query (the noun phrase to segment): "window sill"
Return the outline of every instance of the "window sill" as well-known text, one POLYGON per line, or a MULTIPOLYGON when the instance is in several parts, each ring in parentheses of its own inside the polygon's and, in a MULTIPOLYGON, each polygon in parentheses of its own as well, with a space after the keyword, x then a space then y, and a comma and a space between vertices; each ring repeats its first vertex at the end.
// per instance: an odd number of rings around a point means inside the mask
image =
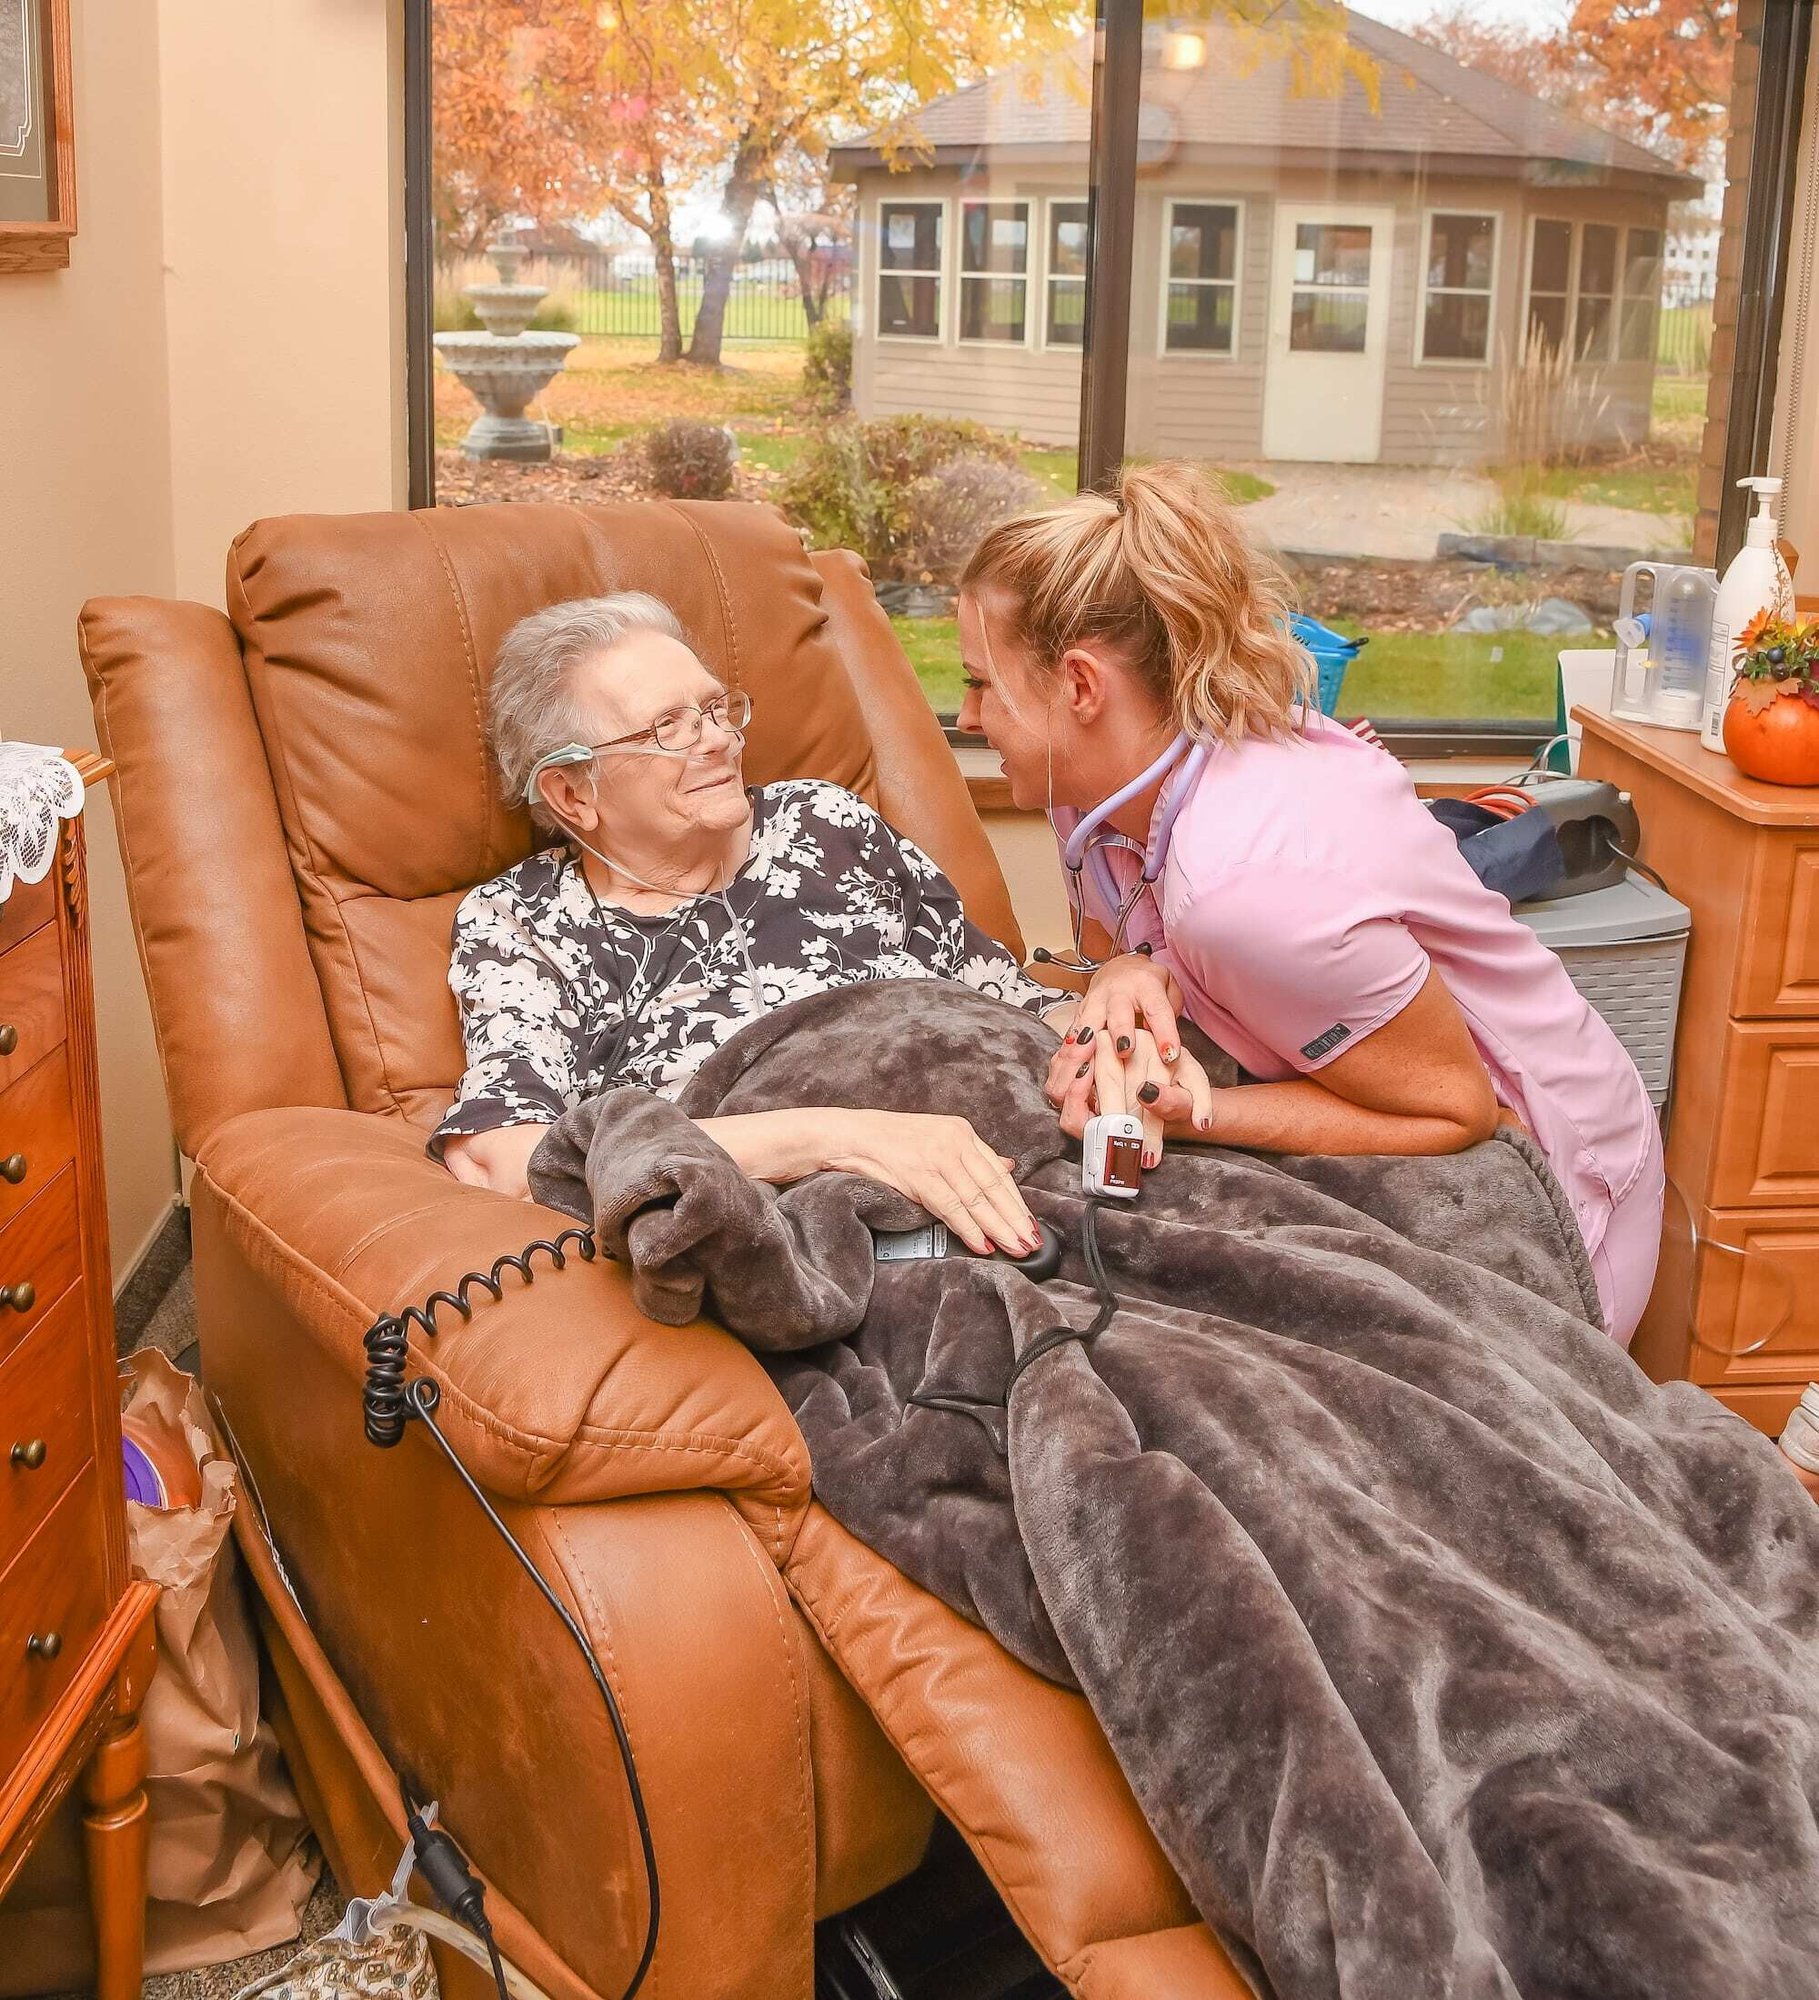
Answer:
MULTIPOLYGON (((1504 755, 1403 758, 1421 798, 1460 797, 1486 785, 1508 781, 1528 760, 1517 751, 1504 755)), ((953 751, 967 784, 969 798, 979 815, 1019 813, 996 753, 981 744, 956 745, 953 751)))

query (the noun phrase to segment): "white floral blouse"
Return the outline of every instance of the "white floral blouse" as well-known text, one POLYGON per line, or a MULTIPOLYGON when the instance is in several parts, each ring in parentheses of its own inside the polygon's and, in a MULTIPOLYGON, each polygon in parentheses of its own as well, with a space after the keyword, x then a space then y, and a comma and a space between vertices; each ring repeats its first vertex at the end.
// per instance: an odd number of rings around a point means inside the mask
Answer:
POLYGON ((1067 997, 1031 982, 1007 953, 965 916, 954 888, 931 860, 856 796, 828 782, 794 779, 754 790, 751 852, 721 898, 703 896, 682 913, 645 917, 599 903, 571 848, 544 849, 470 892, 458 907, 449 979, 460 1009, 467 1064, 454 1104, 429 1142, 436 1157, 448 1138, 516 1124, 553 1122, 568 1108, 613 1084, 634 1083, 673 1098, 706 1058, 759 1010, 838 986, 899 978, 950 978, 1037 1012, 1067 997))

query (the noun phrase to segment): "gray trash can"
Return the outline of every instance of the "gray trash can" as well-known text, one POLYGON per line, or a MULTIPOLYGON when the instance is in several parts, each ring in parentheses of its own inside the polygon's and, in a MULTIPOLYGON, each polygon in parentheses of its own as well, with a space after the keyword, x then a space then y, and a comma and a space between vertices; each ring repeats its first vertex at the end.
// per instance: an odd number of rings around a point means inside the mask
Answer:
POLYGON ((1612 1028, 1635 1063, 1658 1111, 1666 1101, 1690 916, 1688 909, 1665 891, 1632 871, 1624 882, 1576 897, 1515 905, 1512 912, 1560 956, 1575 986, 1612 1028))

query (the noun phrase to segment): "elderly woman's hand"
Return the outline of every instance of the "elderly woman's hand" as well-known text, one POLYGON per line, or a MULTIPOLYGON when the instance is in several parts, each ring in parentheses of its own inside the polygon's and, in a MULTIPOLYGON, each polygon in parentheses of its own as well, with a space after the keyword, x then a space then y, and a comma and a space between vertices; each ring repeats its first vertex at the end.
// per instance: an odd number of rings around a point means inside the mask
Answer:
POLYGON ((810 1115, 819 1123, 822 1163, 830 1169, 858 1173, 893 1187, 940 1219, 978 1255, 996 1246, 1021 1256, 1035 1249, 1040 1239, 1037 1226, 1010 1172, 1010 1164, 988 1147, 964 1118, 941 1115, 824 1108, 810 1115))
POLYGON ((476 1134, 451 1136, 444 1144, 444 1163, 459 1181, 529 1200, 528 1162, 550 1127, 542 1123, 511 1125, 476 1134))

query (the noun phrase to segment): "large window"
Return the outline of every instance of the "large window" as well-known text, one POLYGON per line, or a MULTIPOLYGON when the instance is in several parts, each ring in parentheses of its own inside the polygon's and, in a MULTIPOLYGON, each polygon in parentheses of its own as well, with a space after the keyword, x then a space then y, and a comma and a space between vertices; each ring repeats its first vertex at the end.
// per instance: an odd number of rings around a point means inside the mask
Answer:
MULTIPOLYGON (((1216 5, 1145 23, 1135 0, 1092 11, 804 0, 743 28, 731 14, 709 78, 688 15, 645 10, 633 39, 621 4, 550 10, 519 0, 404 0, 415 52, 429 51, 431 151, 414 153, 406 200, 433 197, 433 232, 414 211, 414 299, 434 293, 435 347, 412 368, 439 500, 725 497, 774 503, 811 544, 856 546, 935 707, 959 703, 955 581, 981 532, 1009 513, 1054 501, 1127 459, 1189 458, 1222 484, 1246 533, 1281 558, 1304 610, 1370 642, 1348 671, 1340 712, 1425 732, 1551 729, 1559 647, 1607 639, 1626 562, 1689 545, 1710 382, 1717 265, 1736 270, 1744 203, 1727 187, 1728 83, 1704 39, 1610 71, 1580 8, 1509 0, 1493 51, 1462 8, 1383 0, 1382 17, 1429 45, 1417 53, 1371 26, 1372 8, 1216 5)), ((1731 0, 1717 0, 1721 37, 1736 36, 1731 0)))
POLYGON ((882 202, 879 209, 878 244, 878 332, 884 337, 938 339, 941 329, 941 278, 944 208, 939 202, 882 202))
POLYGON ((1026 202, 966 201, 961 206, 960 338, 965 341, 1022 343, 1026 340, 1030 221, 1030 205, 1026 202))
POLYGON ((1494 215, 1436 213, 1429 216, 1420 355, 1427 361, 1482 363, 1489 360, 1498 222, 1494 215))
POLYGON ((1237 204, 1171 200, 1165 210, 1166 281, 1164 296, 1164 351, 1232 355, 1236 344, 1239 211, 1237 204))

